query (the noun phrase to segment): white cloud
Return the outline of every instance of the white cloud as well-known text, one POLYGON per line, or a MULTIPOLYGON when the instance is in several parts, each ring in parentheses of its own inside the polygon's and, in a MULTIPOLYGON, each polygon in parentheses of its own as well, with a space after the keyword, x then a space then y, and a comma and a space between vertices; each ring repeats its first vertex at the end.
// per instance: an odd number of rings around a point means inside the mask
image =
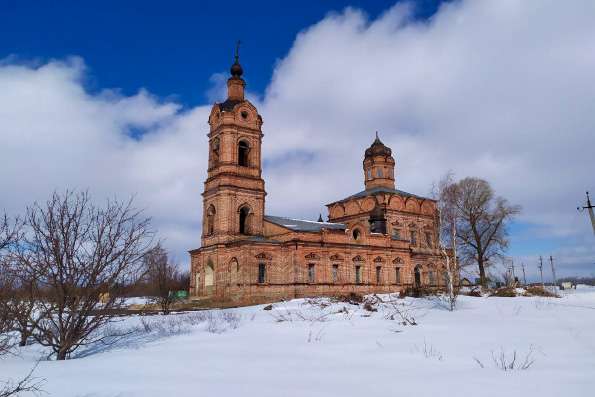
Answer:
POLYGON ((133 96, 124 97, 113 91, 104 91, 94 96, 84 91, 81 81, 84 74, 84 63, 79 59, 72 59, 65 62, 52 61, 39 67, 6 64, 0 67, 0 115, 2 200, 0 205, 10 213, 18 213, 35 200, 45 200, 54 189, 89 189, 97 199, 116 196, 122 199, 135 193, 137 205, 155 218, 155 224, 179 257, 192 241, 195 246, 198 239, 197 228, 200 221, 200 208, 201 172, 205 165, 204 141, 208 108, 198 108, 183 113, 175 103, 161 103, 143 89, 133 96), (141 139, 136 139, 131 135, 136 129, 145 132, 141 139))
POLYGON ((574 256, 571 260, 589 264, 595 255, 591 241, 577 237, 591 233, 586 216, 577 214, 575 208, 592 182, 595 115, 590 109, 595 103, 595 81, 591 77, 595 64, 595 25, 591 23, 595 10, 593 2, 575 2, 571 8, 557 2, 509 1, 471 2, 445 4, 429 22, 413 22, 408 16, 408 6, 396 6, 373 22, 354 9, 330 16, 300 34, 287 57, 277 67, 263 106, 266 129, 265 151, 283 159, 284 148, 315 153, 314 160, 304 168, 295 167, 267 169, 270 206, 281 208, 285 201, 297 197, 313 213, 317 203, 344 196, 362 187, 361 158, 376 129, 397 156, 397 183, 400 188, 422 194, 427 193, 432 182, 451 168, 458 176, 474 175, 490 180, 498 193, 523 206, 522 221, 532 224, 533 238, 557 238, 562 245, 560 255, 574 256), (289 171, 292 184, 284 184, 289 171))
MULTIPOLYGON (((574 210, 592 181, 595 120, 595 80, 591 77, 595 66, 595 2, 579 0, 570 7, 560 2, 498 0, 457 2, 443 6, 429 22, 412 22, 409 6, 397 5, 372 22, 362 12, 351 9, 331 15, 300 33, 287 56, 279 62, 262 101, 251 95, 264 118, 264 154, 268 213, 315 218, 325 204, 363 189, 362 157, 376 130, 393 150, 397 163, 397 187, 420 194, 427 194, 432 183, 451 168, 458 176, 475 175, 489 180, 498 192, 524 208, 522 220, 532 224, 535 235, 559 238, 560 252, 576 263, 591 263, 594 253, 588 240, 577 237, 590 233, 588 219, 574 210)), ((97 196, 136 193, 140 204, 155 218, 155 223, 180 261, 187 261, 184 251, 199 245, 202 182, 206 174, 206 142, 208 105, 183 112, 176 103, 160 100, 142 89, 135 96, 125 97, 112 90, 93 95, 83 90, 84 65, 80 58, 34 66, 13 63, 10 59, 0 63, 0 174, 3 184, 1 208, 19 212, 25 203, 45 198, 53 188, 90 188, 97 196)), ((220 97, 224 81, 214 76, 209 101, 220 97)), ((243 65, 249 82, 251 65, 243 65)))

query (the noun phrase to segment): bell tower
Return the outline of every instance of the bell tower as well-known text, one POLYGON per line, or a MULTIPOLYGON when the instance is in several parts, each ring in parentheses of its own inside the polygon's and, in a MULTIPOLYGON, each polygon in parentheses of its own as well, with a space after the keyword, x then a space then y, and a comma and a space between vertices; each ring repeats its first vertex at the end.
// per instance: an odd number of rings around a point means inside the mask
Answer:
POLYGON ((243 69, 239 62, 239 41, 235 56, 235 60, 230 69, 230 77, 227 82, 227 99, 221 103, 214 103, 208 121, 210 127, 209 140, 208 175, 204 184, 203 201, 203 213, 202 246, 228 242, 263 235, 265 193, 264 182, 261 176, 261 165, 262 119, 257 110, 244 96, 245 82, 242 77, 243 69))
POLYGON ((368 190, 378 187, 383 187, 395 190, 395 177, 394 175, 395 161, 392 155, 391 149, 384 145, 380 140, 376 131, 376 138, 370 147, 366 149, 363 164, 365 183, 365 189, 368 190))

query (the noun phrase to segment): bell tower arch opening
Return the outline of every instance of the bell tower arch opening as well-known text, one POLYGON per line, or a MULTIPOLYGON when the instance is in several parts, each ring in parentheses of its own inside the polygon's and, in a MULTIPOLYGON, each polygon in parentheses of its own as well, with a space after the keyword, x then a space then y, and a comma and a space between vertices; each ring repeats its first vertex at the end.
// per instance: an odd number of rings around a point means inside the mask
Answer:
POLYGON ((207 214, 206 219, 207 219, 206 232, 207 235, 213 235, 214 233, 216 211, 215 207, 211 204, 208 208, 207 210, 207 214))
POLYGON ((249 220, 250 214, 251 212, 249 207, 247 206, 242 206, 239 211, 239 233, 243 235, 249 235, 249 220))
POLYGON ((249 166, 249 154, 250 148, 248 143, 244 140, 240 140, 238 144, 238 165, 246 167, 249 166))

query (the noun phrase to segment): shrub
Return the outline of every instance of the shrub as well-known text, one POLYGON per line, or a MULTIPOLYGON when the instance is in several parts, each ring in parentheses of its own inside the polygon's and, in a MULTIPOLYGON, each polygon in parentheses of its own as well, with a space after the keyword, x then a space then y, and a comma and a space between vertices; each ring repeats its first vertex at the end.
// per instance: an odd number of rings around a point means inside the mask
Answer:
POLYGON ((515 289, 507 287, 503 287, 495 290, 488 296, 493 297, 516 297, 517 295, 515 289))
POLYGON ((341 295, 336 297, 336 300, 343 302, 349 303, 353 305, 358 305, 364 301, 364 297, 360 294, 359 294, 352 292, 347 295, 341 295))
POLYGON ((467 291, 460 290, 460 294, 463 295, 474 297, 482 297, 481 289, 479 287, 475 287, 467 291))

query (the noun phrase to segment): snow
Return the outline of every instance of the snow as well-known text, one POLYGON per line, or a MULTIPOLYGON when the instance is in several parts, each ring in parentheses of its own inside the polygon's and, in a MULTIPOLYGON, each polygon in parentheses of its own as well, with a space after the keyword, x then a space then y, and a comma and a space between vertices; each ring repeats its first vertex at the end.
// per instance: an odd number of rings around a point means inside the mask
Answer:
MULTIPOLYGON (((378 305, 378 312, 367 312, 360 306, 339 302, 325 307, 302 300, 274 304, 271 311, 262 310, 266 305, 161 316, 129 317, 114 326, 137 331, 111 346, 96 346, 81 352, 78 358, 62 362, 41 360, 34 375, 47 379, 43 388, 52 396, 209 396, 377 396, 413 395, 418 396, 454 395, 469 396, 588 396, 595 388, 595 288, 579 286, 578 290, 562 291, 563 298, 524 297, 508 298, 482 297, 460 297, 455 312, 446 311, 435 299, 399 299, 399 308, 415 318, 418 325, 401 325, 400 321, 387 319, 395 310, 389 305, 378 305), (491 354, 499 355, 502 350, 509 359, 516 349, 518 362, 531 350, 534 363, 526 370, 503 371, 494 364, 491 354)), ((22 349, 19 357, 7 357, 0 361, 0 379, 24 375, 46 351, 35 344, 22 349)))
POLYGON ((129 297, 131 298, 126 298, 124 303, 126 306, 137 305, 143 305, 148 304, 152 302, 152 298, 148 297, 129 297))

